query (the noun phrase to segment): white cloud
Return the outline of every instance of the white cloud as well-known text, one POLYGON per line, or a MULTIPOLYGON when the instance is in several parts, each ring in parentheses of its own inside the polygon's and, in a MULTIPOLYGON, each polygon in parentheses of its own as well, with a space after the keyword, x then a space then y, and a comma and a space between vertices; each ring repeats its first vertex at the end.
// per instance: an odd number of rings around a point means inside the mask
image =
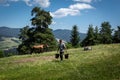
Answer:
POLYGON ((63 17, 70 15, 73 16, 79 14, 79 10, 74 10, 67 8, 61 8, 56 11, 50 14, 54 17, 60 18, 63 17))
POLYGON ((51 12, 51 16, 54 17, 59 18, 64 17, 69 15, 72 16, 79 15, 81 10, 87 9, 91 9, 95 8, 91 6, 91 5, 83 3, 77 3, 73 5, 71 5, 67 8, 61 8, 54 12, 51 12))
POLYGON ((31 6, 39 6, 44 8, 49 7, 50 3, 50 1, 48 0, 0 0, 0 4, 5 4, 3 5, 8 4, 11 2, 15 2, 22 1, 26 3, 26 5, 31 6))
POLYGON ((10 6, 10 2, 16 2, 20 0, 0 0, 0 5, 5 6, 10 6))
POLYGON ((22 0, 27 4, 25 5, 32 6, 33 5, 30 0, 22 0))
POLYGON ((72 0, 78 2, 82 2, 91 3, 93 1, 91 0, 72 0))
POLYGON ((41 6, 42 7, 49 7, 50 3, 50 1, 48 0, 33 0, 33 3, 41 6))
POLYGON ((29 6, 33 6, 33 5, 37 6, 35 5, 42 7, 47 8, 45 7, 49 7, 50 3, 50 1, 48 0, 22 0, 29 6))
POLYGON ((72 0, 76 2, 86 3, 97 2, 103 1, 101 0, 72 0))
POLYGON ((70 5, 69 7, 70 9, 79 10, 87 9, 91 9, 94 8, 90 5, 85 3, 76 3, 78 4, 70 5))

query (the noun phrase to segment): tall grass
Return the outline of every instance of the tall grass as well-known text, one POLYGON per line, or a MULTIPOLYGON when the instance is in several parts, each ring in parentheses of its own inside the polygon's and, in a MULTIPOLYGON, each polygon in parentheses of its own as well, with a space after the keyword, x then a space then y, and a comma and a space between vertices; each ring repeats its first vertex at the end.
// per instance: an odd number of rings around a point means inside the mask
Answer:
POLYGON ((41 54, 26 55, 18 56, 14 56, 6 58, 0 58, 0 80, 120 80, 120 44, 113 44, 109 45, 104 45, 92 46, 93 49, 90 51, 83 51, 83 48, 71 49, 67 50, 70 55, 68 60, 59 61, 61 60, 60 59, 56 59, 55 60, 54 55, 56 52, 49 52, 41 54))

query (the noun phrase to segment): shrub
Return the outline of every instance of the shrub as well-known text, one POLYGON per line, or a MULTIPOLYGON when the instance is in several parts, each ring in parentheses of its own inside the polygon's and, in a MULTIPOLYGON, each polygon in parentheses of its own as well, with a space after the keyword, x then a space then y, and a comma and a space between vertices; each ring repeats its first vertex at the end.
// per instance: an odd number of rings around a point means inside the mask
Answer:
POLYGON ((67 44, 66 42, 66 46, 68 50, 69 49, 72 48, 72 44, 68 42, 67 44))

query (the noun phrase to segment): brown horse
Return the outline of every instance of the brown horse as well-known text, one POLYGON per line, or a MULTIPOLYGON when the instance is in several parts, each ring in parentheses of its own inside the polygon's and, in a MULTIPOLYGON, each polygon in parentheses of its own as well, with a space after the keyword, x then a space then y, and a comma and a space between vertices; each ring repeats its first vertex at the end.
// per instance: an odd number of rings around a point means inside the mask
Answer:
POLYGON ((38 53, 43 52, 44 46, 44 44, 40 44, 42 45, 35 45, 34 44, 33 49, 36 53, 36 49, 38 53))
POLYGON ((35 45, 33 46, 33 50, 36 51, 37 49, 37 53, 44 52, 44 49, 46 52, 49 46, 46 44, 41 44, 39 45, 35 45))

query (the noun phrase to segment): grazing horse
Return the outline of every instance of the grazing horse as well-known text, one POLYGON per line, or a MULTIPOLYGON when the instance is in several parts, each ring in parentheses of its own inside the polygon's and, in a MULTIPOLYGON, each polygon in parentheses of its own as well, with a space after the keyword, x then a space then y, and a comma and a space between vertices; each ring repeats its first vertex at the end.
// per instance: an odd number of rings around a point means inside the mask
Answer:
POLYGON ((36 51, 37 49, 37 52, 43 52, 44 48, 44 44, 40 44, 42 45, 35 45, 33 46, 33 50, 36 51))

